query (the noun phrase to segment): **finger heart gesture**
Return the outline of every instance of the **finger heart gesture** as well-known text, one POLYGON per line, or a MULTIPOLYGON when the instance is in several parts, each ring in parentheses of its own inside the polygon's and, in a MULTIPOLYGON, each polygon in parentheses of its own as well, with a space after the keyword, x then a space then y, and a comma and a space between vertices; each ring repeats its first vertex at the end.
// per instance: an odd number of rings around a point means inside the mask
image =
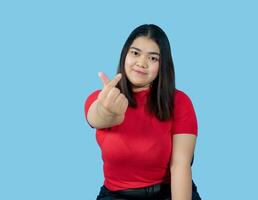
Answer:
POLYGON ((105 113, 106 112, 110 114, 111 115, 124 115, 128 106, 128 101, 124 94, 123 95, 117 87, 116 88, 117 83, 121 80, 122 76, 121 74, 117 74, 114 78, 113 80, 109 80, 107 76, 102 72, 101 72, 98 74, 103 83, 103 88, 101 92, 99 93, 98 97, 98 101, 101 108, 102 110, 103 108, 105 113))

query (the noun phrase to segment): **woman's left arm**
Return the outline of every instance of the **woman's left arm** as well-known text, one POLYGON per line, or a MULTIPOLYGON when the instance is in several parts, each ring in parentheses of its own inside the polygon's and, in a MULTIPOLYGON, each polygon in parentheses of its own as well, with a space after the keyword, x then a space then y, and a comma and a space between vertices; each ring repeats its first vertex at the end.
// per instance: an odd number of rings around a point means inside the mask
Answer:
POLYGON ((196 142, 196 135, 192 134, 177 134, 173 135, 173 142, 172 155, 170 164, 171 178, 171 191, 172 199, 175 200, 191 200, 192 198, 192 178, 191 163, 193 156, 195 146, 196 142))

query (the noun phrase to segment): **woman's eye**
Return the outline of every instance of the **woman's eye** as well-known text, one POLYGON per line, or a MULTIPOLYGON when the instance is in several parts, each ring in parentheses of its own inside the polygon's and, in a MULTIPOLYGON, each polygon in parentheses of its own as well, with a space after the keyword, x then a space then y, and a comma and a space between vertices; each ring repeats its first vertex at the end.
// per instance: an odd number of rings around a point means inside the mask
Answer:
POLYGON ((139 55, 140 54, 136 51, 131 51, 131 54, 135 56, 139 55))
POLYGON ((159 59, 156 57, 151 56, 149 59, 152 61, 150 62, 157 62, 159 59))

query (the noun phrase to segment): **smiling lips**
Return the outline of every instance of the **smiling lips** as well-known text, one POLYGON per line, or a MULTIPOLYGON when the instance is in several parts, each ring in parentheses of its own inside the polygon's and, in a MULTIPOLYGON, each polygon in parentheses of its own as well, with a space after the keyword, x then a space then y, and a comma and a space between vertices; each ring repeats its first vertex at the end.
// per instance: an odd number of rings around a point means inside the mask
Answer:
POLYGON ((134 69, 132 70, 138 74, 142 75, 146 75, 148 73, 138 70, 134 69))

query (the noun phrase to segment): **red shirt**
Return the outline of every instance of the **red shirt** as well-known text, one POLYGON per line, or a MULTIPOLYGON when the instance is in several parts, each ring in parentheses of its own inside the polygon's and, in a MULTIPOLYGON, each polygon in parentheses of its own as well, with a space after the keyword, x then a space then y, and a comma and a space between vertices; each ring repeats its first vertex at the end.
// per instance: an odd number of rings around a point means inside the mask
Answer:
MULTIPOLYGON (((105 129, 96 129, 96 138, 101 150, 104 167, 104 175, 105 179, 104 184, 108 189, 112 191, 143 187, 164 182, 170 182, 170 163, 173 140, 173 134, 178 134, 185 133, 197 135, 197 122, 195 112, 190 98, 184 93, 182 91, 176 90, 175 96, 174 111, 175 116, 174 120, 163 122, 157 119, 154 115, 150 115, 146 110, 145 106, 149 90, 147 90, 134 93, 134 94, 138 107, 136 108, 128 107, 126 112, 124 121, 120 125, 105 129)), ((87 117, 87 113, 90 106, 97 98, 100 91, 99 90, 92 93, 87 99, 85 105, 85 114, 87 117)))

